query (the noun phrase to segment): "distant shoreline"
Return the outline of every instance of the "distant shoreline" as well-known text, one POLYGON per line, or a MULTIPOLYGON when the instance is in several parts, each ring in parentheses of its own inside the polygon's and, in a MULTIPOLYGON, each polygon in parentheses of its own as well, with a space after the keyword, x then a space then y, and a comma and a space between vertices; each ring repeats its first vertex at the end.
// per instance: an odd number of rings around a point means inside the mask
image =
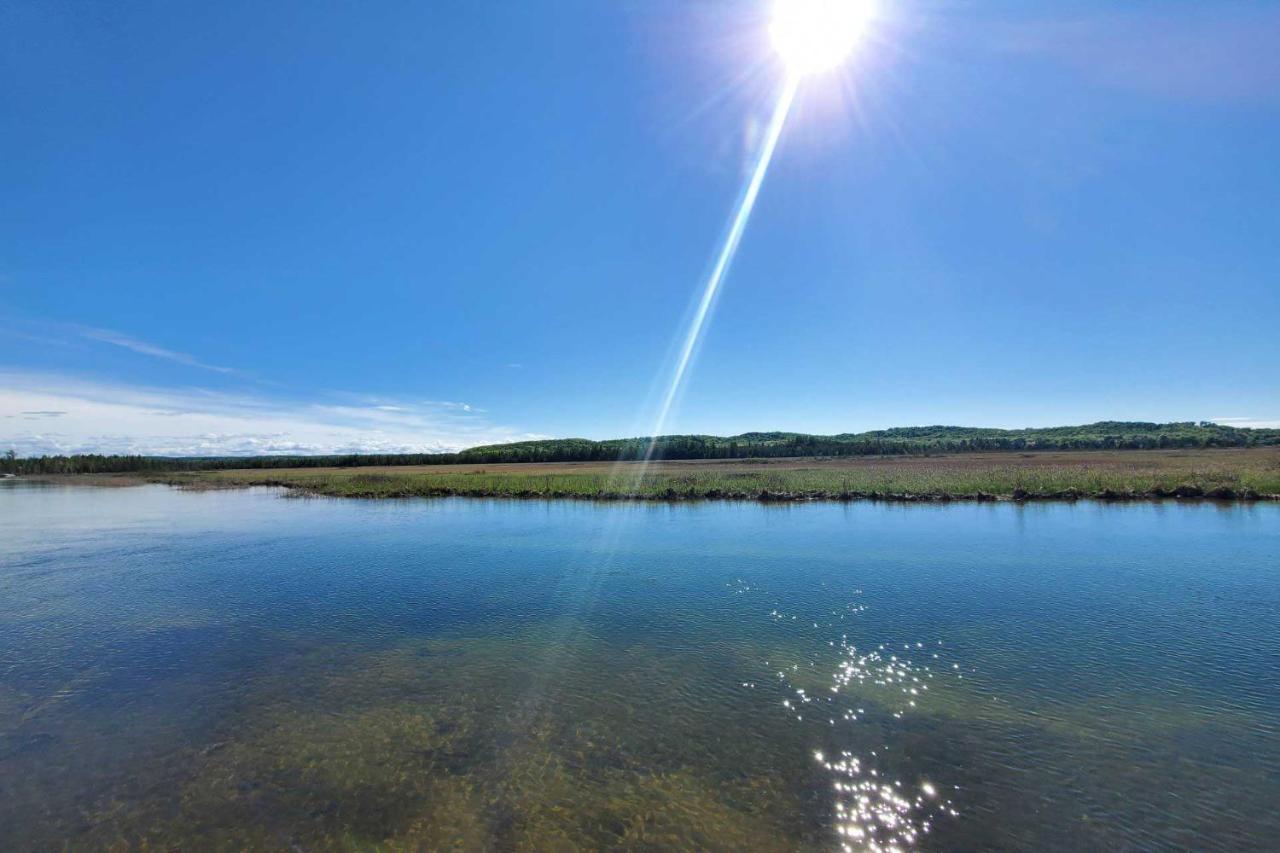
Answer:
POLYGON ((1009 452, 829 459, 704 460, 643 463, 511 463, 507 464, 229 470, 132 474, 41 475, 26 480, 100 486, 127 486, 153 482, 198 490, 268 486, 284 488, 297 495, 383 499, 422 497, 468 497, 613 501, 690 501, 723 500, 775 503, 876 501, 901 503, 1164 500, 1246 502, 1280 500, 1280 448, 1158 451, 1123 451, 1009 452))

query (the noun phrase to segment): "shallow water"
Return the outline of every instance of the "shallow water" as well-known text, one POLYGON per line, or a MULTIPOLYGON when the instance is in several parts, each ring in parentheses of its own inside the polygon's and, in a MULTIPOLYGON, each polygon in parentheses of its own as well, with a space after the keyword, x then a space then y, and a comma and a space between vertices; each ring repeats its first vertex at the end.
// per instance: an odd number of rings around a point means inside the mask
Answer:
POLYGON ((355 848, 568 849, 606 846, 789 849, 889 847, 932 849, 1274 849, 1280 817, 1280 505, 1142 504, 918 505, 592 504, 582 502, 289 500, 270 490, 193 493, 159 487, 80 489, 0 483, 0 848, 355 848))

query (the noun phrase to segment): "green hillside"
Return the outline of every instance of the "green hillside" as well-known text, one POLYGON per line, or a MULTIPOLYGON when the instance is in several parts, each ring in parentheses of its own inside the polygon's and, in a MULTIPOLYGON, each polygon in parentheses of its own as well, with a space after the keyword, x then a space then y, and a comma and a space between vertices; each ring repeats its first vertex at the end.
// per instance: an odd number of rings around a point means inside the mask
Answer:
MULTIPOLYGON (((735 436, 687 435, 662 436, 653 443, 652 458, 673 460, 908 455, 1002 451, 1256 447, 1280 444, 1280 429, 1247 429, 1202 422, 1153 423, 1104 421, 1088 425, 1007 430, 992 428, 945 426, 908 427, 825 436, 786 432, 750 432, 735 436)), ((456 453, 426 454, 357 454, 337 456, 275 456, 196 458, 85 455, 20 458, 10 454, 0 460, 0 472, 16 474, 172 471, 235 469, 634 460, 645 457, 651 440, 638 437, 600 441, 577 438, 531 441, 475 447, 456 453)))
MULTIPOLYGON (((949 426, 909 427, 825 436, 785 432, 754 432, 728 437, 701 435, 662 436, 654 443, 653 458, 692 459, 886 455, 996 451, 1242 447, 1280 444, 1280 430, 1258 430, 1229 427, 1206 422, 1155 423, 1106 421, 1088 425, 1014 430, 949 426)), ((475 447, 457 455, 461 462, 493 462, 583 461, 643 458, 650 442, 646 437, 597 441, 582 439, 560 439, 475 447)))

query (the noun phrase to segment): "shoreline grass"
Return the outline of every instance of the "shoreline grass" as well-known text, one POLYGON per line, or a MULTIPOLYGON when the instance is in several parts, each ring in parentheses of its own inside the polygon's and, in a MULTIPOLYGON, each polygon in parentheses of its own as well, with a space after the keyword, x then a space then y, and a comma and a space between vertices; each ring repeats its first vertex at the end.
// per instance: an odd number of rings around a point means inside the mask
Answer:
POLYGON ((1280 450, 1223 450, 1159 453, 1153 451, 1037 454, 995 454, 844 461, 787 460, 752 463, 676 462, 657 463, 642 471, 638 463, 538 464, 388 468, 233 470, 146 475, 142 480, 195 489, 277 486, 301 495, 368 498, 444 497, 449 496, 554 499, 670 501, 695 500, 803 501, 820 500, 939 501, 962 500, 1142 500, 1175 498, 1246 501, 1280 499, 1280 450))

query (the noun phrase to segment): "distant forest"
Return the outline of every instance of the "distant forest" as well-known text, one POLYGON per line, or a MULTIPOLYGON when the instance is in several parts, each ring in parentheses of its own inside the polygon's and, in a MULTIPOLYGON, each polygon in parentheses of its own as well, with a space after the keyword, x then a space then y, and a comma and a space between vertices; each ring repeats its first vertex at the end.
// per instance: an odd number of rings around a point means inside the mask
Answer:
MULTIPOLYGON (((917 455, 995 451, 1202 448, 1246 447, 1280 445, 1280 429, 1245 429, 1204 422, 1151 423, 1109 421, 1080 426, 1012 430, 945 426, 912 427, 828 436, 783 432, 746 433, 736 436, 682 435, 662 436, 656 441, 653 458, 670 460, 917 455)), ((11 450, 0 459, 0 472, 14 474, 148 472, 259 468, 333 467, 633 460, 643 458, 650 439, 634 438, 599 441, 572 438, 483 446, 454 453, 420 454, 359 454, 318 456, 170 457, 90 454, 66 456, 19 457, 11 450)))

